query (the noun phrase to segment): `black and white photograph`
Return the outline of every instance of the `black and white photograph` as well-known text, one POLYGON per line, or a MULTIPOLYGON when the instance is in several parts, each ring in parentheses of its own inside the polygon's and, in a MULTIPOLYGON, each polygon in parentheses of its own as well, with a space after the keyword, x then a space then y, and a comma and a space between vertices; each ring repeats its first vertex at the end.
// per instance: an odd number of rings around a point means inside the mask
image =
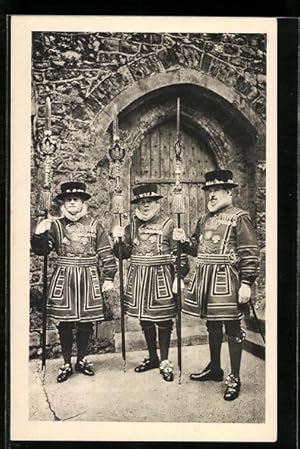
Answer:
POLYGON ((11 434, 13 440, 82 441, 225 441, 271 442, 276 440, 277 400, 276 306, 277 234, 276 221, 277 101, 276 18, 225 18, 88 16, 12 16, 11 21, 11 305, 11 434))

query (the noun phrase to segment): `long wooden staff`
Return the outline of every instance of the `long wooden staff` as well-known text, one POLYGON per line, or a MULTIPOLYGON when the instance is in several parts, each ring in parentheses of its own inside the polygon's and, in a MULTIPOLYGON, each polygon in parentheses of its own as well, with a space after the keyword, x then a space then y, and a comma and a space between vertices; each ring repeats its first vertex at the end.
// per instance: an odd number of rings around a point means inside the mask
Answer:
MULTIPOLYGON (((45 370, 46 368, 46 337, 47 329, 46 331, 47 315, 47 305, 48 285, 47 287, 48 279, 48 257, 46 252, 43 258, 43 298, 42 321, 42 369, 45 370)), ((45 203, 44 208, 44 216, 46 220, 48 217, 48 209, 45 203)), ((48 244, 48 230, 47 233, 47 246, 48 244)), ((45 191, 44 194, 49 193, 45 191)))
MULTIPOLYGON (((179 228, 181 225, 181 219, 180 214, 184 214, 184 203, 182 191, 182 187, 180 182, 180 178, 182 169, 182 164, 181 153, 182 151, 180 137, 180 97, 177 100, 177 132, 175 144, 176 170, 175 168, 176 180, 174 189, 173 204, 173 213, 175 213, 177 217, 177 227, 179 228)), ((176 320, 177 340, 177 353, 179 373, 179 384, 181 384, 182 368, 182 352, 181 329, 181 310, 182 306, 181 287, 181 243, 179 240, 177 243, 177 310, 176 320)))
MULTIPOLYGON (((42 207, 45 219, 47 219, 51 205, 51 182, 52 168, 54 156, 58 146, 58 139, 54 139, 51 135, 51 105, 50 98, 46 97, 46 110, 45 117, 46 121, 45 125, 44 136, 40 146, 39 147, 41 159, 44 161, 44 182, 42 194, 42 207)), ((46 367, 46 345, 47 323, 47 314, 48 274, 48 257, 46 252, 43 258, 43 298, 42 321, 42 370, 45 371, 46 367)))
MULTIPOLYGON (((118 118, 116 109, 114 109, 113 130, 113 145, 109 150, 110 156, 115 166, 115 171, 116 185, 112 203, 112 212, 118 216, 120 226, 123 226, 124 204, 124 196, 122 190, 120 179, 121 179, 121 164, 125 155, 125 150, 120 146, 119 139, 118 118)), ((123 366, 124 373, 126 370, 126 354, 125 331, 125 320, 124 297, 124 279, 123 268, 122 245, 122 238, 118 238, 119 247, 118 260, 119 270, 120 292, 121 330, 121 343, 123 366)))

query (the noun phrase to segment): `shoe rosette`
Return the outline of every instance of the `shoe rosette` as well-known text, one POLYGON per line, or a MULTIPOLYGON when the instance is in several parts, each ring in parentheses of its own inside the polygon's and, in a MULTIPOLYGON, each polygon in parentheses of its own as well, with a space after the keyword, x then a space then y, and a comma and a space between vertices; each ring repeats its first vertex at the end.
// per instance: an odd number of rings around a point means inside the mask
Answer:
POLYGON ((165 380, 168 381, 173 381, 174 378, 173 371, 174 366, 173 365, 168 359, 161 361, 160 366, 160 372, 165 380))

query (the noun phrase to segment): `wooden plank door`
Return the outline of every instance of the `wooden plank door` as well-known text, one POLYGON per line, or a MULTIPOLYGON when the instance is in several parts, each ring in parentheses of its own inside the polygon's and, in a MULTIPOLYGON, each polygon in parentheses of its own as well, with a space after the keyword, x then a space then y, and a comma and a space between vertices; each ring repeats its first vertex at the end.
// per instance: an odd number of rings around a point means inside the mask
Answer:
MULTIPOLYGON (((175 162, 174 143, 176 139, 176 127, 174 122, 169 121, 152 129, 145 137, 133 157, 131 169, 131 187, 136 184, 153 182, 158 184, 160 193, 164 197, 161 201, 163 211, 168 215, 172 215, 172 203, 173 191, 175 183, 175 162)), ((204 178, 204 173, 210 170, 214 170, 216 166, 212 155, 208 148, 207 144, 191 130, 183 128, 181 132, 182 136, 182 151, 183 167, 181 179, 185 206, 185 212, 182 218, 182 224, 189 235, 193 231, 198 218, 205 210, 205 196, 200 183, 204 178)))

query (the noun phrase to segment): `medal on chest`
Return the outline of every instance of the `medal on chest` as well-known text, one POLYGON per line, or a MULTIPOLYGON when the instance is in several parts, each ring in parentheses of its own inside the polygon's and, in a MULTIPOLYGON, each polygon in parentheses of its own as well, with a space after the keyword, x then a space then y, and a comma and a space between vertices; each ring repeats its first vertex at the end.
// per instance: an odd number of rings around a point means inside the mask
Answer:
POLYGON ((62 243, 68 246, 71 246, 78 249, 86 247, 89 244, 90 238, 96 238, 96 226, 86 226, 81 223, 76 222, 66 225, 65 230, 65 235, 62 241, 62 243))
POLYGON ((158 248, 159 236, 163 233, 158 225, 151 225, 143 224, 137 229, 137 233, 133 241, 134 245, 139 248, 139 253, 148 254, 153 254, 157 253, 158 248))

